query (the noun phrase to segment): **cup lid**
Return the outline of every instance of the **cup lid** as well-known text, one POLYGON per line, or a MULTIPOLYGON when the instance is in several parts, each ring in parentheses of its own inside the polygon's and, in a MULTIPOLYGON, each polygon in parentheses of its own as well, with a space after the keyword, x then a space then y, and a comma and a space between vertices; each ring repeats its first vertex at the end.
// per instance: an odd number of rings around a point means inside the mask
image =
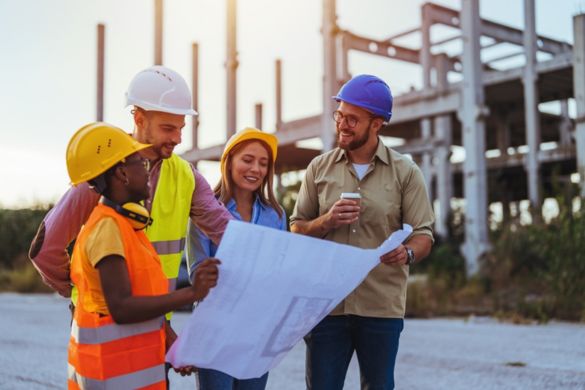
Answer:
POLYGON ((342 192, 340 196, 341 199, 361 199, 361 195, 360 193, 350 192, 342 192))

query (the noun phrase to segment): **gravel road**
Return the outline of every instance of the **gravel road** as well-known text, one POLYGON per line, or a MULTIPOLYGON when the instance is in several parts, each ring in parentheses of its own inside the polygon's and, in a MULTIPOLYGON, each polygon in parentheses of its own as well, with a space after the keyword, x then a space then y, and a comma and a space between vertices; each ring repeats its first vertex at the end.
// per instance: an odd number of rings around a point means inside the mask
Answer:
MULTIPOLYGON (((399 351, 396 372, 397 389, 447 389, 451 390, 464 389, 486 390, 497 389, 585 389, 585 325, 554 322, 546 325, 522 325, 502 324, 489 318, 406 320, 399 351)), ((70 318, 66 300, 54 295, 23 295, 8 293, 0 295, 0 363, 0 389, 65 389, 67 344, 70 318)), ((269 376, 268 389, 281 390, 304 389, 304 345, 300 342, 269 376)), ((345 389, 359 389, 359 372, 355 359, 351 364, 345 384, 345 389)), ((183 378, 173 375, 171 379, 172 389, 192 389, 196 386, 194 378, 183 378)), ((178 313, 174 318, 174 326, 180 330, 188 317, 187 313, 178 313)))

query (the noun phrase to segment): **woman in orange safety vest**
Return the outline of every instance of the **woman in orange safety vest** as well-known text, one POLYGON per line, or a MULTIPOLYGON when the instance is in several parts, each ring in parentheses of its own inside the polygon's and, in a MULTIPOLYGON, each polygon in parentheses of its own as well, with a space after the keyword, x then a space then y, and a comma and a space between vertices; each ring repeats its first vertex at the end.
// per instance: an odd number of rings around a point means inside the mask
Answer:
POLYGON ((219 260, 207 259, 197 270, 195 285, 169 293, 167 279, 163 271, 158 255, 142 230, 150 221, 147 211, 138 203, 148 197, 148 160, 142 158, 138 152, 150 146, 136 141, 122 130, 104 123, 92 123, 78 130, 70 141, 67 150, 67 169, 73 185, 87 182, 104 197, 95 208, 78 236, 73 252, 71 267, 71 279, 78 289, 79 296, 72 324, 68 360, 68 388, 73 389, 166 389, 165 360, 166 343, 164 314, 203 298, 217 282, 219 260))

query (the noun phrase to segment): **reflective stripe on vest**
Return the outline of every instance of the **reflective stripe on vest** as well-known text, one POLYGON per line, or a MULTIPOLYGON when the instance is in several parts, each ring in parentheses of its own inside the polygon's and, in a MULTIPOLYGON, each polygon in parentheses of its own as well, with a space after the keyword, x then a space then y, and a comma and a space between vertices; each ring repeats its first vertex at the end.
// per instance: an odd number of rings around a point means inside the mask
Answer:
POLYGON ((100 390, 115 389, 135 389, 153 385, 157 383, 165 381, 165 366, 163 364, 127 374, 107 379, 101 380, 89 378, 86 378, 80 375, 71 364, 68 364, 68 379, 78 385, 82 389, 100 390))
POLYGON ((73 320, 71 328, 71 335, 78 344, 101 344, 125 338, 139 335, 155 331, 161 329, 163 325, 163 318, 159 317, 151 320, 134 324, 110 324, 99 327, 89 328, 79 327, 76 320, 73 320))
POLYGON ((181 253, 185 247, 186 240, 183 236, 183 238, 177 240, 161 241, 156 241, 152 242, 153 246, 159 255, 164 255, 181 253))
POLYGON ((160 174, 152 205, 151 215, 154 223, 146 229, 146 233, 159 255, 165 273, 168 279, 173 279, 178 277, 181 258, 185 243, 193 193, 196 185, 193 171, 189 163, 173 153, 171 157, 162 161, 160 174))

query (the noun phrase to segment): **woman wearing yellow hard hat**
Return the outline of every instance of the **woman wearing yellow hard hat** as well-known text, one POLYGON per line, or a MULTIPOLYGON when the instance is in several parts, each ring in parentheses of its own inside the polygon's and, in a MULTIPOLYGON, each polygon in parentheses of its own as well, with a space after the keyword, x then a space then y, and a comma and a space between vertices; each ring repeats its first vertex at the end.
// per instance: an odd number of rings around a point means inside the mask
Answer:
MULTIPOLYGON (((221 159, 221 170, 222 176, 214 191, 217 198, 225 204, 227 209, 236 219, 282 230, 287 230, 286 216, 281 206, 277 203, 273 190, 274 165, 276 160, 278 141, 274 135, 252 128, 245 128, 231 137, 226 144, 221 159)), ((239 380, 225 373, 216 370, 199 368, 198 375, 200 390, 230 390, 234 389, 257 390, 262 390, 266 387, 268 372, 259 378, 239 380)), ((196 262, 190 266, 191 276, 200 266, 199 260, 215 255, 217 248, 202 232, 198 231, 199 245, 194 245, 196 262)), ((194 286, 199 282, 194 279, 194 286)))
POLYGON ((83 127, 73 135, 67 148, 67 168, 73 186, 88 181, 102 196, 102 201, 95 207, 76 240, 71 263, 71 278, 78 290, 78 298, 72 323, 68 357, 68 385, 69 389, 118 388, 139 388, 166 389, 165 362, 166 343, 164 314, 205 297, 210 289, 216 285, 218 276, 217 259, 205 259, 195 274, 196 285, 169 293, 167 280, 156 252, 142 229, 150 223, 148 212, 138 203, 149 196, 148 160, 142 158, 138 152, 151 146, 136 141, 122 130, 106 123, 92 123, 83 127))

